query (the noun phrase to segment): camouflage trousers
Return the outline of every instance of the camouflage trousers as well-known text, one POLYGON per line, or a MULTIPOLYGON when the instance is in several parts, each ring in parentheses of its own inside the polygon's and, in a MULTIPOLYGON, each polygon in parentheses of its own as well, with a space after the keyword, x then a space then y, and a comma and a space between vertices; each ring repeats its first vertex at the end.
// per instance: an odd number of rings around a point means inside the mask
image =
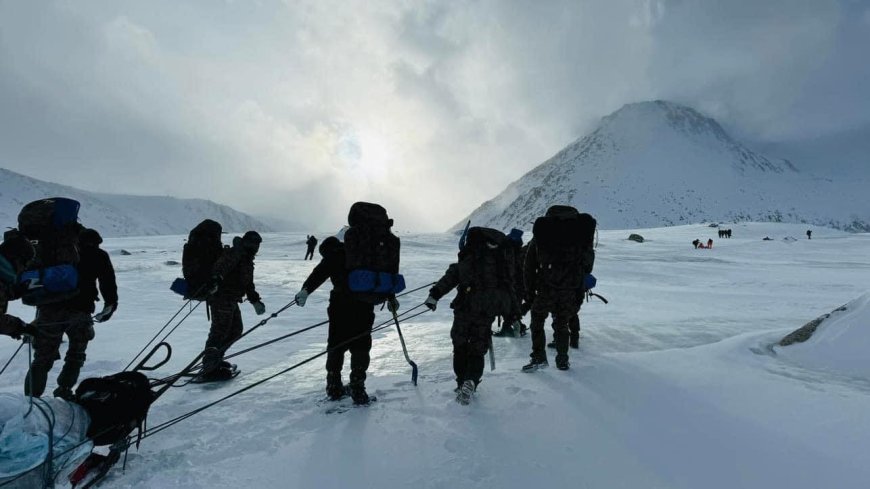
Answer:
POLYGON ((495 317, 460 311, 455 311, 453 325, 451 329, 451 337, 453 345, 453 367, 457 382, 459 386, 466 380, 472 380, 477 384, 481 381, 485 364, 485 356, 489 348, 492 334, 491 329, 495 317))
POLYGON ((530 329, 532 337, 532 351, 531 356, 533 360, 546 360, 546 337, 544 329, 545 321, 550 314, 553 318, 552 325, 554 331, 553 335, 557 351, 556 362, 568 361, 568 349, 571 324, 574 320, 579 335, 579 321, 578 314, 581 302, 578 298, 577 290, 568 290, 552 290, 539 293, 532 304, 530 329))
POLYGON ((372 345, 371 330, 375 319, 374 305, 360 301, 350 296, 343 294, 331 294, 330 301, 327 311, 329 320, 328 349, 326 364, 328 382, 339 383, 344 362, 345 353, 350 352, 350 385, 364 385, 367 376, 366 372, 370 363, 370 352, 372 345))
POLYGON ((88 343, 95 335, 91 314, 59 307, 43 306, 37 309, 36 319, 32 323, 38 333, 33 340, 34 358, 25 380, 24 391, 26 395, 38 397, 44 393, 46 387, 48 374, 56 360, 60 359, 60 346, 65 333, 69 342, 62 369, 57 379, 57 386, 70 389, 76 385, 82 367, 86 359, 86 350, 88 343))
POLYGON ((209 371, 218 367, 224 356, 225 350, 242 335, 243 327, 240 309, 237 300, 216 298, 208 302, 209 309, 211 316, 211 325, 203 356, 203 371, 209 371))

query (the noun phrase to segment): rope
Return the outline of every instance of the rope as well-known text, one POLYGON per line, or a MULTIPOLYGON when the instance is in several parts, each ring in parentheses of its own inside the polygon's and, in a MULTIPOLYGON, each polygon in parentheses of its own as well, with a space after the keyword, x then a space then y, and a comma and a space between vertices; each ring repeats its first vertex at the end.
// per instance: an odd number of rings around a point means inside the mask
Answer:
MULTIPOLYGON (((328 320, 301 329, 274 339, 267 341, 232 354, 225 356, 223 360, 227 360, 272 344, 321 326, 328 324, 328 320)), ((230 345, 234 344, 261 326, 265 325, 269 321, 296 304, 295 299, 254 326, 244 333, 230 345)), ((181 372, 159 379, 153 380, 152 386, 162 385, 168 383, 173 383, 181 377, 201 368, 201 362, 194 366, 181 372)), ((430 283, 402 293, 396 296, 398 298, 421 290, 436 284, 436 282, 430 283)), ((421 304, 399 315, 399 317, 422 306, 421 304)), ((189 381, 172 387, 184 387, 190 384, 189 381)))
MULTIPOLYGON (((138 353, 133 358, 130 362, 124 369, 125 372, 128 368, 129 369, 163 331, 181 314, 185 307, 192 303, 194 299, 188 299, 177 311, 138 353)), ((164 338, 165 339, 170 334, 202 303, 198 302, 179 322, 164 338)))
POLYGON ((0 371, 0 376, 3 376, 2 375, 17 355, 23 347, 25 343, 23 340, 19 346, 0 371))
MULTIPOLYGON (((390 319, 366 332, 362 333, 311 357, 234 392, 194 410, 160 424, 152 428, 141 437, 144 439, 154 435, 168 428, 201 412, 240 394, 259 386, 268 381, 285 374, 337 349, 342 348, 354 341, 360 338, 380 330, 390 327, 394 324, 394 320, 390 319)), ((404 319, 404 322, 430 311, 426 309, 418 313, 404 319)), ((421 304, 404 312, 403 315, 423 306, 425 304, 421 304)))
MULTIPOLYGON (((132 365, 136 362, 136 361, 154 341, 175 319, 184 309, 189 304, 194 300, 192 298, 186 302, 181 307, 169 320, 151 339, 133 358, 127 365, 124 369, 125 372, 132 365)), ((202 304, 202 301, 196 303, 196 305, 191 308, 181 319, 179 319, 177 324, 171 329, 169 331, 158 343, 165 341, 171 334, 175 332, 184 320, 188 318, 196 309, 198 307, 202 304)))

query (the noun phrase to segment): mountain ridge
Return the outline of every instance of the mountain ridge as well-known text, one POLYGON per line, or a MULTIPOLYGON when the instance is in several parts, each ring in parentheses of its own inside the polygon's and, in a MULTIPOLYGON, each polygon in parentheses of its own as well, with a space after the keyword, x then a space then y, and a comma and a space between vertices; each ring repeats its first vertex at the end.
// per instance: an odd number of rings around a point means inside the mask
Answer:
POLYGON ((0 167, 0 223, 4 228, 17 226, 17 215, 23 205, 38 199, 61 196, 73 198, 81 202, 80 219, 83 225, 97 229, 102 235, 111 237, 181 234, 185 234, 201 220, 207 218, 213 219, 221 223, 225 231, 234 232, 253 230, 268 232, 272 228, 256 218, 226 206, 204 199, 185 199, 161 196, 142 196, 91 192, 60 184, 40 180, 5 169, 0 167))
POLYGON ((511 184, 497 196, 487 201, 449 230, 456 231, 470 219, 476 225, 507 229, 514 227, 527 227, 551 205, 559 203, 573 205, 596 216, 601 226, 608 229, 654 227, 709 221, 746 221, 802 222, 851 231, 870 231, 870 209, 857 203, 863 186, 857 181, 840 181, 802 172, 788 160, 770 158, 752 150, 729 135, 718 122, 689 107, 671 102, 659 100, 629 104, 603 118, 594 130, 573 142, 511 184))

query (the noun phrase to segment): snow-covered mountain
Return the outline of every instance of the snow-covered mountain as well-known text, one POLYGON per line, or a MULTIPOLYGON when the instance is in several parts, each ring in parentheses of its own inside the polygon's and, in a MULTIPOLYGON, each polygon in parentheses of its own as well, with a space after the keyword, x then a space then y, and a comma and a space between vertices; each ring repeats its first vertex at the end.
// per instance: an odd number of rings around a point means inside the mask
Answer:
MULTIPOLYGON (((474 224, 498 228, 525 227, 551 205, 568 203, 597 217, 601 228, 618 229, 662 226, 710 221, 766 221, 808 223, 853 231, 870 231, 870 201, 862 197, 868 179, 823 177, 802 172, 787 160, 769 158, 751 150, 728 135, 717 122, 688 107, 664 101, 629 104, 603 119, 593 132, 571 144, 509 186, 495 198, 484 203, 469 216, 474 224)), ((454 229, 465 225, 465 218, 454 229)))
POLYGON ((225 231, 234 232, 250 230, 271 231, 270 227, 251 216, 208 200, 196 199, 183 199, 155 196, 136 196, 96 193, 35 179, 0 168, 0 224, 3 228, 16 226, 18 213, 23 205, 37 199, 61 196, 76 199, 81 203, 80 220, 85 226, 95 228, 105 236, 131 236, 185 234, 200 221, 206 218, 214 219, 222 224, 225 231))

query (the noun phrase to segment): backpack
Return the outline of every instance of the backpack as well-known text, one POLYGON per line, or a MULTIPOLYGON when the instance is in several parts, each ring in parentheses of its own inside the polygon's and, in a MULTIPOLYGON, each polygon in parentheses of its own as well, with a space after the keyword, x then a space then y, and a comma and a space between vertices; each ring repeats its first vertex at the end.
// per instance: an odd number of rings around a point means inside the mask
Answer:
POLYGON ((404 279, 399 273, 400 249, 400 240, 389 231, 394 221, 389 218, 385 209, 377 204, 358 202, 352 205, 348 217, 349 228, 345 231, 344 240, 349 290, 361 301, 377 304, 384 302, 388 297, 404 290, 405 286, 404 279))
POLYGON ((555 289, 578 289, 584 285, 583 253, 593 247, 596 221, 591 215, 578 212, 574 207, 557 205, 549 208, 545 216, 538 218, 534 224, 533 231, 537 255, 538 285, 555 289))
POLYGON ((459 254, 459 287, 464 296, 460 301, 462 308, 483 314, 509 316, 514 312, 512 308, 515 297, 515 253, 514 246, 502 232, 491 228, 471 227, 467 231, 465 243, 459 254))
POLYGON ((174 282, 171 289, 189 299, 204 300, 207 291, 203 290, 212 278, 214 265, 223 252, 223 245, 221 241, 222 226, 217 222, 209 219, 205 219, 190 231, 188 239, 183 248, 182 266, 183 280, 179 279, 174 282))
POLYGON ((77 386, 75 402, 83 407, 88 413, 91 419, 87 434, 97 446, 113 444, 126 438, 134 429, 139 428, 140 434, 151 404, 156 398, 145 375, 139 372, 127 371, 104 377, 85 379, 77 386))
POLYGON ((76 235, 79 231, 77 224, 80 203, 72 199, 57 197, 30 202, 22 208, 18 216, 18 230, 32 241, 39 241, 55 239, 62 235, 76 235))
POLYGON ((29 203, 23 207, 18 216, 18 231, 32 241, 36 241, 34 259, 19 279, 19 283, 22 287, 22 300, 26 305, 39 306, 66 301, 78 294, 78 273, 75 267, 79 263, 78 242, 78 234, 83 228, 78 222, 79 202, 72 199, 58 197, 40 200, 29 203))

